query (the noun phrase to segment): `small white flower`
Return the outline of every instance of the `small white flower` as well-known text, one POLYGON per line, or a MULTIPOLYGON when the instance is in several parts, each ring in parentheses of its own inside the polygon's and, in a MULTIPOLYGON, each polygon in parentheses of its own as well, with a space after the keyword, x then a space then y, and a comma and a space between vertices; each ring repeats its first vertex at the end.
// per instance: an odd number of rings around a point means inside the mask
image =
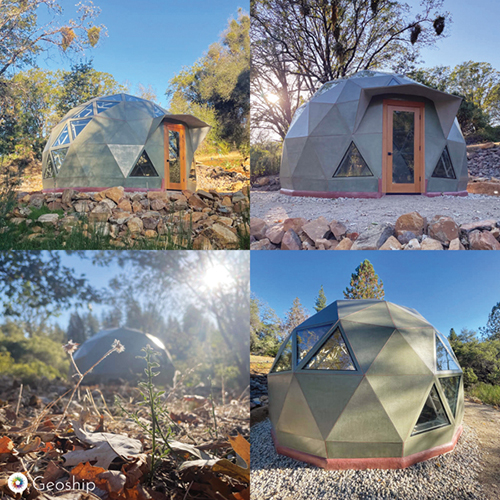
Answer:
POLYGON ((116 352, 120 353, 124 351, 125 349, 125 348, 121 343, 119 340, 115 339, 112 345, 112 348, 116 350, 116 352))

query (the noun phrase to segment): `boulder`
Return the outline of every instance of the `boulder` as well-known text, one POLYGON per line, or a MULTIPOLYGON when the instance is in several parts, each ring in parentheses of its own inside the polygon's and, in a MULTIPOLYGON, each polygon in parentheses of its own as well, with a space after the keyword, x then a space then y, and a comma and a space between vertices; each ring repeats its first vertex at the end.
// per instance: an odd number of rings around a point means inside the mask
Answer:
POLYGON ((429 224, 428 233, 430 237, 437 240, 446 245, 449 245, 450 241, 451 241, 459 236, 459 227, 451 217, 439 215, 436 215, 429 224))
POLYGON ((337 241, 340 241, 347 233, 347 229, 345 225, 340 222, 336 220, 332 220, 329 225, 331 231, 337 241))
POLYGON ((290 228, 284 234, 281 243, 281 250, 300 250, 302 247, 302 243, 300 239, 294 229, 290 228))
POLYGON ((351 249, 353 245, 353 241, 349 238, 343 238, 336 247, 335 250, 351 250, 351 249))
POLYGON ((251 244, 250 247, 251 250, 272 250, 278 248, 270 242, 267 238, 265 238, 251 244))
POLYGON ((44 203, 44 195, 40 193, 37 193, 30 196, 29 206, 34 208, 38 208, 38 209, 42 207, 44 203))
POLYGON ((131 233, 141 233, 143 230, 143 223, 141 219, 137 217, 132 217, 132 218, 128 220, 127 225, 128 228, 131 233))
POLYGON ((449 250, 465 250, 465 248, 460 241, 460 239, 459 238, 455 238, 455 239, 451 241, 449 246, 449 250))
POLYGON ((152 201, 155 200, 159 200, 164 202, 167 203, 170 201, 168 192, 164 191, 148 191, 147 196, 148 199, 152 201))
POLYGON ((76 212, 83 213, 88 212, 90 209, 90 202, 87 200, 81 200, 77 202, 76 202, 74 206, 76 212))
POLYGON ((108 206, 111 210, 115 208, 116 208, 117 204, 112 200, 108 198, 104 198, 100 203, 100 204, 104 204, 108 206))
POLYGON ((406 250, 421 250, 421 246, 417 238, 413 239, 404 246, 405 251, 406 250))
POLYGON ((402 246, 400 242, 395 237, 391 235, 379 249, 380 250, 401 250, 402 246))
POLYGON ((212 250, 213 248, 211 243, 209 239, 205 236, 199 235, 193 241, 193 249, 196 250, 212 250))
POLYGON ((75 190, 69 189, 65 189, 62 194, 61 202, 64 204, 69 205, 72 203, 72 199, 76 197, 77 192, 75 190))
POLYGON ((164 200, 160 199, 153 199, 155 200, 151 200, 150 207, 152 210, 157 211, 164 209, 166 207, 166 203, 164 200))
POLYGON ((399 242, 403 245, 407 244, 408 243, 413 239, 417 238, 417 237, 413 232, 409 231, 405 231, 404 233, 400 234, 397 238, 399 242))
POLYGON ((476 230, 469 233, 469 238, 470 246, 471 250, 500 250, 500 244, 490 232, 486 231, 483 232, 476 230))
POLYGON ((426 238, 422 240, 421 245, 421 250, 443 250, 443 246, 442 246, 441 242, 431 238, 426 238))
POLYGON ((488 220, 484 220, 460 225, 460 230, 466 233, 469 233, 475 230, 490 230, 496 227, 496 221, 492 219, 488 220))
POLYGON ((333 244, 334 241, 337 243, 339 243, 335 241, 337 240, 329 240, 325 238, 320 238, 316 240, 315 243, 316 248, 321 249, 329 250, 333 244))
POLYGON ((267 229, 267 225, 264 220, 257 218, 251 218, 250 223, 250 235, 254 237, 258 240, 264 239, 267 229))
POLYGON ((194 194, 188 199, 188 204, 192 207, 201 209, 208 208, 208 206, 198 195, 194 194))
POLYGON ((395 227, 395 232, 396 238, 403 234, 407 231, 411 232, 417 236, 421 236, 425 233, 427 224, 426 218, 421 216, 418 212, 416 211, 401 215, 397 220, 395 227))
POLYGON ((278 245, 281 243, 283 236, 285 232, 282 226, 278 225, 268 228, 265 234, 265 237, 269 239, 273 244, 278 245))
POLYGON ((226 225, 216 223, 209 227, 205 229, 201 234, 209 238, 212 243, 215 243, 216 248, 227 249, 239 249, 239 239, 226 225))
POLYGON ((212 201, 214 200, 214 196, 210 193, 203 190, 199 190, 195 193, 201 198, 208 199, 212 201))
POLYGON ((118 206, 118 208, 126 212, 132 212, 132 206, 129 200, 125 198, 119 202, 117 206, 118 206))
POLYGON ((302 226, 302 230, 313 242, 320 238, 324 238, 330 230, 329 222, 322 216, 320 217, 307 223, 302 226))
POLYGON ((151 229, 147 229, 146 231, 145 229, 144 235, 145 237, 150 239, 155 238, 159 235, 158 234, 155 230, 151 229))
POLYGON ((89 215, 89 221, 94 222, 106 222, 112 213, 111 208, 104 202, 100 202, 94 208, 89 215))
POLYGON ((124 188, 121 186, 116 186, 118 187, 113 187, 101 192, 102 195, 118 204, 120 200, 124 197, 124 188))
POLYGON ((301 230, 304 224, 308 223, 307 219, 303 218, 289 218, 284 221, 283 226, 283 227, 286 233, 289 229, 293 229, 294 232, 298 234, 301 230))
POLYGON ((380 248, 393 233, 394 230, 392 226, 388 224, 384 224, 382 225, 378 225, 370 228, 366 231, 360 234, 356 240, 351 248, 353 250, 376 250, 380 248))
POLYGON ((36 220, 40 223, 49 225, 47 224, 57 225, 57 223, 59 219, 59 215, 57 214, 43 214, 36 220))

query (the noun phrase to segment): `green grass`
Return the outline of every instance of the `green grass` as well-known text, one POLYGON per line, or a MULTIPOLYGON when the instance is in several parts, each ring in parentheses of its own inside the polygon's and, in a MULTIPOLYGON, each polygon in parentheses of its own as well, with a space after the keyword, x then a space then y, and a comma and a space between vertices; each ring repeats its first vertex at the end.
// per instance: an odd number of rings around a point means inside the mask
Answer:
POLYGON ((40 208, 32 208, 30 207, 31 212, 28 216, 28 220, 29 219, 33 221, 37 221, 40 216, 47 214, 58 214, 60 218, 64 216, 64 212, 62 209, 54 210, 50 210, 47 206, 43 206, 40 208))
POLYGON ((484 403, 496 406, 500 406, 500 386, 496 385, 492 385, 481 382, 476 384, 467 390, 467 394, 476 398, 480 400, 484 403))

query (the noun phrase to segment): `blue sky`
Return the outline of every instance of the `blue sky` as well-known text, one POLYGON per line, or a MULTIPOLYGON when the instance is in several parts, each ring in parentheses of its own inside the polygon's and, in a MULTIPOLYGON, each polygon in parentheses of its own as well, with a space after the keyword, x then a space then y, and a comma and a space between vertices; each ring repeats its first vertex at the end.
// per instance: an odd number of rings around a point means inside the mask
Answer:
POLYGON ((328 303, 343 298, 343 291, 349 284, 351 275, 363 259, 369 259, 384 284, 386 300, 416 309, 439 330, 447 335, 452 327, 458 332, 464 327, 474 329, 485 325, 491 309, 500 299, 500 282, 498 275, 500 256, 497 252, 466 251, 366 252, 338 252, 334 251, 302 252, 287 252, 253 251, 251 255, 251 291, 262 299, 282 317, 291 306, 295 296, 299 298, 312 316, 314 303, 321 285, 323 285, 328 303))
MULTIPOLYGON (((209 45, 219 40, 219 36, 226 28, 228 20, 237 16, 239 6, 249 11, 249 0, 192 0, 188 1, 172 0, 94 0, 95 5, 101 8, 102 12, 98 19, 98 23, 107 26, 108 35, 95 49, 87 51, 86 58, 93 59, 95 70, 111 73, 118 82, 130 81, 133 91, 139 82, 145 85, 151 84, 155 89, 161 104, 166 105, 165 93, 169 80, 185 66, 191 66, 208 49, 209 45)), ((38 63, 40 67, 53 70, 70 68, 70 62, 54 55, 49 61, 40 56, 38 63)), ((62 2, 66 9, 64 18, 75 17, 74 2, 62 2)))
MULTIPOLYGON (((421 54, 424 61, 423 67, 430 67, 440 65, 454 66, 468 60, 479 62, 487 62, 500 71, 500 53, 498 49, 500 41, 500 31, 498 27, 498 21, 500 14, 500 5, 498 0, 481 0, 472 2, 471 0, 444 0, 444 10, 451 13, 453 21, 449 38, 440 39, 434 49, 424 49, 421 54)), ((421 0, 406 0, 407 3, 413 7, 419 4, 421 0)))

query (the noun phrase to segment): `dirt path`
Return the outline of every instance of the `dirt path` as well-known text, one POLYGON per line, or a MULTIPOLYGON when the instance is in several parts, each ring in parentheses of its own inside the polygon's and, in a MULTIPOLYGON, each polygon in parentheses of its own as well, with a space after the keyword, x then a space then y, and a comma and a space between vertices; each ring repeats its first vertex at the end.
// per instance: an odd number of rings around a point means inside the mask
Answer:
POLYGON ((466 197, 457 197, 447 196, 432 198, 413 195, 386 196, 379 199, 332 199, 293 197, 283 195, 278 192, 267 192, 251 191, 251 216, 261 218, 271 225, 275 224, 287 218, 298 217, 313 219, 323 216, 329 221, 335 219, 340 221, 348 227, 349 231, 362 232, 373 224, 389 223, 394 224, 399 216, 412 211, 416 211, 429 219, 438 214, 450 216, 459 224, 488 219, 495 219, 500 220, 500 198, 474 194, 470 194, 466 197))
POLYGON ((484 452, 482 463, 483 468, 479 475, 478 480, 482 486, 483 491, 488 498, 492 500, 497 500, 500 496, 500 411, 488 405, 479 404, 465 400, 465 414, 464 421, 474 428, 477 433, 480 444, 484 452))

